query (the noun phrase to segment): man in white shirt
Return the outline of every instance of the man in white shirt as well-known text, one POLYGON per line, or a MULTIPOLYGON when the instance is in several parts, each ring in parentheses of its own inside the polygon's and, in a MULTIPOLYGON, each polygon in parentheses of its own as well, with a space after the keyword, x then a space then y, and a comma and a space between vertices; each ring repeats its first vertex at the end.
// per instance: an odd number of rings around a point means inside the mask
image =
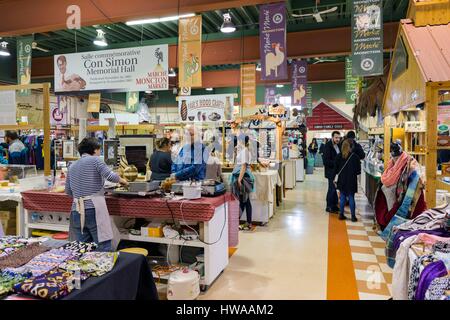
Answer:
POLYGON ((67 65, 67 61, 66 56, 62 55, 58 57, 56 62, 60 72, 55 74, 55 89, 62 91, 79 91, 86 88, 86 81, 77 74, 75 74, 68 70, 67 65))

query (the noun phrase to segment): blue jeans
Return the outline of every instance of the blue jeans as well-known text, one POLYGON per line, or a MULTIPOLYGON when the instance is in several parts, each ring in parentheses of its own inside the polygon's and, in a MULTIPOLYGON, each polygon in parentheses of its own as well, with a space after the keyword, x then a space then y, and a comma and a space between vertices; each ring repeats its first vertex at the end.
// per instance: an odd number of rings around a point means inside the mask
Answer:
POLYGON ((85 242, 94 242, 98 244, 97 251, 112 251, 112 244, 111 240, 105 241, 99 243, 98 239, 96 218, 95 213, 95 209, 85 209, 85 221, 83 231, 81 234, 81 225, 80 214, 76 211, 72 211, 70 217, 70 235, 74 235, 76 241, 85 242))
POLYGON ((347 198, 348 198, 351 214, 352 218, 356 218, 355 206, 355 202, 354 193, 348 194, 344 194, 341 190, 340 195, 340 215, 343 216, 344 216, 344 209, 346 204, 347 198))
POLYGON ((336 188, 334 184, 334 179, 332 179, 328 178, 328 188, 326 200, 327 204, 327 209, 337 209, 338 199, 336 188))

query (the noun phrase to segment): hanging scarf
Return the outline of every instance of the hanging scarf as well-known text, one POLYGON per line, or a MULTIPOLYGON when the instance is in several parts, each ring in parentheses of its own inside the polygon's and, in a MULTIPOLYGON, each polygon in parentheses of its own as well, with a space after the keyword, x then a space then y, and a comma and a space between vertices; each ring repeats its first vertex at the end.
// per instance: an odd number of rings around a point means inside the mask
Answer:
POLYGON ((401 175, 404 168, 407 164, 409 159, 409 155, 405 152, 402 152, 402 153, 399 157, 394 163, 393 159, 390 160, 388 165, 381 177, 381 182, 387 187, 389 187, 396 184, 398 181, 401 175))

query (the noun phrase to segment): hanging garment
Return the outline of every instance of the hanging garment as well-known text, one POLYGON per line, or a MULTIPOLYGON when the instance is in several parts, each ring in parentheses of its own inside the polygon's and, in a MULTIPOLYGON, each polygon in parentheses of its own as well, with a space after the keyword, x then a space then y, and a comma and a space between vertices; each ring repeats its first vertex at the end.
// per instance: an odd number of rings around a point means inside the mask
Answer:
POLYGON ((401 174, 404 168, 407 164, 410 158, 410 156, 405 152, 403 152, 396 161, 395 164, 393 159, 390 159, 390 160, 387 167, 381 177, 381 181, 385 186, 389 187, 396 184, 399 180, 401 174))
POLYGON ((449 290, 450 290, 450 277, 446 276, 442 276, 444 277, 439 277, 434 279, 429 286, 425 294, 425 300, 441 300, 444 295, 445 297, 445 292, 449 290))
POLYGON ((435 262, 434 257, 431 253, 430 255, 426 255, 419 257, 416 259, 414 261, 410 271, 408 287, 408 299, 410 300, 414 300, 421 273, 422 273, 423 269, 424 269, 423 262, 431 262, 429 263, 435 262))
POLYGON ((412 220, 408 221, 403 224, 397 226, 396 229, 399 230, 407 230, 411 231, 416 230, 429 230, 445 228, 447 223, 447 211, 450 210, 450 206, 446 207, 442 209, 433 208, 435 209, 429 209, 425 211, 421 214, 412 220))
POLYGON ((403 241, 400 246, 396 254, 395 264, 393 272, 392 283, 392 296, 394 300, 408 300, 408 291, 409 277, 410 265, 409 252, 411 245, 415 243, 418 237, 418 235, 407 238, 403 241))
POLYGON ((445 265, 442 261, 437 261, 432 263, 431 263, 425 267, 420 276, 415 294, 415 300, 425 300, 425 294, 433 280, 439 277, 447 276, 447 269, 445 265))

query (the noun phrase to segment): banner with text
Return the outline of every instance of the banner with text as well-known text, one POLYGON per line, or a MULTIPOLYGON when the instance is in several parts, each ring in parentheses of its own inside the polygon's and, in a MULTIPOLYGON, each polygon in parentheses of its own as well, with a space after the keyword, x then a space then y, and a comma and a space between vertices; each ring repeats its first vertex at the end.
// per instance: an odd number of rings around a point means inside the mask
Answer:
POLYGON ((366 76, 379 75, 383 74, 383 15, 382 0, 354 0, 352 10, 352 48, 353 76, 366 76))
POLYGON ((273 3, 275 4, 261 5, 260 9, 259 23, 260 27, 260 48, 261 70, 261 80, 284 80, 288 78, 287 70, 286 41, 286 7, 285 2, 273 3))
POLYGON ((357 77, 353 77, 352 72, 353 68, 352 65, 352 61, 351 57, 346 57, 345 66, 345 75, 346 97, 346 104, 354 104, 356 100, 356 92, 358 85, 359 78, 357 77))
POLYGON ((311 111, 313 107, 313 98, 312 85, 310 84, 308 84, 306 88, 306 108, 311 111))
POLYGON ((211 122, 231 120, 233 115, 234 98, 234 94, 218 94, 216 95, 184 96, 180 96, 178 99, 180 118, 182 122, 211 122))
POLYGON ((99 93, 90 93, 88 99, 88 103, 87 112, 93 113, 97 113, 100 112, 101 94, 99 93))
MULTIPOLYGON (((17 43, 17 77, 19 85, 25 85, 31 83, 31 70, 32 50, 33 36, 22 37, 18 38, 17 43)), ((19 90, 18 93, 19 96, 27 96, 32 92, 29 90, 19 90)))
POLYGON ((306 60, 294 60, 291 65, 292 75, 292 99, 291 106, 300 106, 306 107, 306 100, 307 78, 307 73, 308 65, 306 60))
POLYGON ((179 87, 202 87, 202 72, 201 68, 202 64, 202 16, 198 15, 193 17, 185 18, 179 20, 179 40, 178 51, 179 61, 178 65, 179 71, 179 87))
POLYGON ((246 64, 241 66, 241 71, 240 69, 241 79, 241 102, 242 108, 247 108, 256 106, 256 64, 246 64))
POLYGON ((150 46, 132 48, 107 50, 59 55, 54 55, 54 60, 55 92, 61 92, 68 91, 109 90, 126 92, 129 91, 142 91, 149 90, 156 91, 169 89, 168 70, 168 44, 162 45, 150 46))

